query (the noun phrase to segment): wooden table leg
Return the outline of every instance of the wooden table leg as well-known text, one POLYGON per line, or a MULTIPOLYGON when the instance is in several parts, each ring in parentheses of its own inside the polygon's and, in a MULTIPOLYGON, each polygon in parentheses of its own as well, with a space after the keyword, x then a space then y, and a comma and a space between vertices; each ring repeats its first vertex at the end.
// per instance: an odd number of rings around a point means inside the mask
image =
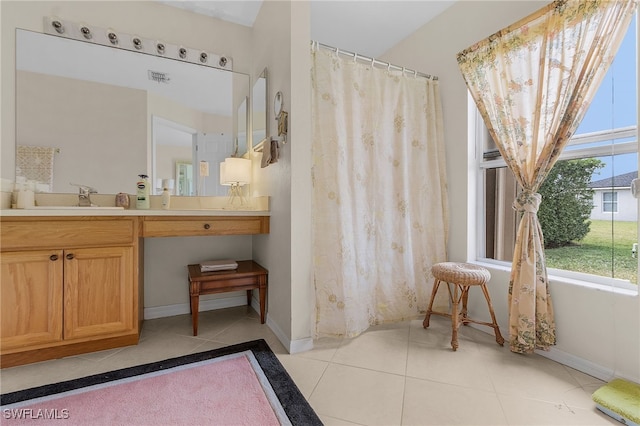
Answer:
POLYGON ((261 324, 265 323, 266 296, 266 280, 267 280, 266 276, 261 276, 259 279, 259 292, 260 306, 260 310, 261 324))
POLYGON ((193 336, 197 336, 198 330, 198 322, 199 300, 199 296, 200 295, 196 294, 195 295, 191 295, 191 310, 192 316, 193 332, 193 336))
POLYGON ((247 305, 250 306, 251 306, 252 292, 252 290, 247 290, 247 305))

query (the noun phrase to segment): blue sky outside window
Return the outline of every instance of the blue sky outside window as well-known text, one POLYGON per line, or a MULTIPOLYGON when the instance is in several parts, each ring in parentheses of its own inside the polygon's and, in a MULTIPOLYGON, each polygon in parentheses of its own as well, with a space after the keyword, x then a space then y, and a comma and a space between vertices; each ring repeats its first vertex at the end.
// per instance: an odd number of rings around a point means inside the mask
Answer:
MULTIPOLYGON (((633 126, 637 126, 638 111, 637 100, 637 72, 636 68, 637 42, 636 34, 637 28, 637 13, 630 25, 625 37, 608 72, 575 134, 577 136, 583 134, 633 126)), ((616 175, 637 171, 637 154, 629 154, 603 157, 599 157, 607 166, 595 172, 592 180, 597 180, 616 175)), ((625 142, 636 141, 637 137, 633 137, 599 142, 593 145, 602 146, 625 142)))

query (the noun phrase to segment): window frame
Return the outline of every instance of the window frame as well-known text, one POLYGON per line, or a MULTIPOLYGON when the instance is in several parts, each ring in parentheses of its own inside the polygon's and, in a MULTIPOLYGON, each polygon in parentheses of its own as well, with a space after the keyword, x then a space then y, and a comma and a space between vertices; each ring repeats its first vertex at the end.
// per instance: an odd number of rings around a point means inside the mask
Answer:
MULTIPOLYGON (((470 93, 468 91, 468 135, 474 151, 469 164, 471 176, 475 167, 475 179, 470 180, 469 203, 468 213, 475 216, 475 244, 470 247, 469 257, 487 266, 506 271, 511 271, 512 262, 490 259, 485 256, 486 232, 486 216, 485 169, 492 168, 507 167, 505 162, 497 152, 481 116, 470 93), (492 155, 485 159, 484 153, 493 149, 492 155), (472 190, 475 185, 476 191, 472 190)), ((608 156, 623 154, 636 154, 638 161, 638 169, 640 174, 640 153, 638 141, 638 127, 640 123, 640 96, 636 93, 637 116, 636 125, 577 135, 573 137, 560 155, 559 160, 608 156), (573 146, 629 138, 634 140, 604 145, 584 147, 580 149, 572 149, 573 146)), ((572 271, 547 268, 549 279, 571 285, 595 288, 605 291, 611 291, 636 296, 640 293, 640 259, 638 259, 638 283, 632 284, 618 279, 572 271)), ((640 89, 640 27, 638 27, 638 19, 639 5, 634 18, 636 25, 636 80, 640 89)), ((637 237, 640 243, 640 226, 637 237)), ((474 220, 470 219, 468 223, 472 225, 474 220)), ((639 213, 638 225, 640 225, 640 209, 639 213)))
MULTIPOLYGON (((486 160, 482 157, 490 143, 491 139, 478 109, 469 93, 470 109, 476 110, 472 125, 475 130, 476 186, 476 261, 485 264, 510 269, 513 263, 485 257, 485 245, 486 241, 485 230, 486 223, 485 186, 485 169, 508 167, 502 157, 486 160)), ((592 146, 567 150, 563 150, 558 160, 563 160, 594 157, 610 156, 633 153, 640 157, 637 126, 629 126, 608 131, 601 131, 576 135, 570 140, 567 146, 572 146, 630 138, 635 136, 635 140, 598 146, 592 146)), ((594 287, 605 290, 610 289, 636 295, 639 294, 640 283, 632 284, 620 279, 609 277, 589 274, 575 271, 547 268, 547 273, 551 279, 558 280, 581 286, 594 287)))

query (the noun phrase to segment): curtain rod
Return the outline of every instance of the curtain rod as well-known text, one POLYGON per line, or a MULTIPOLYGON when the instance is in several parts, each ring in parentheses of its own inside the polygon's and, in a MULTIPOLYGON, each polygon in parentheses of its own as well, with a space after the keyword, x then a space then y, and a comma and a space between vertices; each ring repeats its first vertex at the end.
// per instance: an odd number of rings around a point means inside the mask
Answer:
POLYGON ((332 51, 339 55, 341 54, 352 57, 356 60, 362 60, 368 62, 373 66, 377 64, 386 67, 390 70, 391 68, 401 71, 406 74, 412 75, 415 77, 421 77, 435 81, 438 80, 438 77, 396 65, 370 57, 331 46, 315 41, 311 41, 311 44, 317 48, 324 48, 332 51))

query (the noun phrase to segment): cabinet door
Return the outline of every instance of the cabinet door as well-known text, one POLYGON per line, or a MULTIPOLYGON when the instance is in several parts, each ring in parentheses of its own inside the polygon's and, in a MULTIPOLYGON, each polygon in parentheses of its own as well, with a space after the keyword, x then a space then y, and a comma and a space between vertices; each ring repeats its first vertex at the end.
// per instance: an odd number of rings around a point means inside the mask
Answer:
POLYGON ((45 251, 5 252, 1 254, 1 349, 4 350, 59 341, 62 339, 62 326, 63 254, 62 250, 49 250, 45 251))
POLYGON ((129 247, 109 247, 105 248, 92 248, 64 250, 64 340, 77 339, 121 333, 135 329, 133 248, 129 247))

